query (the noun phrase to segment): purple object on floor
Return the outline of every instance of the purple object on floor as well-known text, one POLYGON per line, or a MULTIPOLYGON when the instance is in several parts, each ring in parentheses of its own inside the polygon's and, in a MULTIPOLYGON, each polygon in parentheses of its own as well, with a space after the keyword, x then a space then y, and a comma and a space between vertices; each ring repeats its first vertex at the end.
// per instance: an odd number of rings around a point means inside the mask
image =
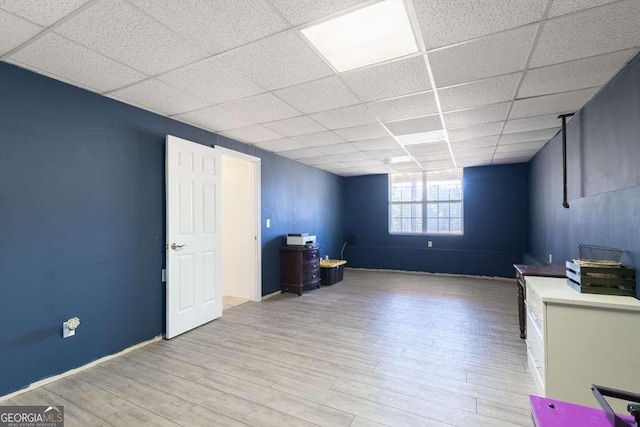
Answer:
MULTIPOLYGON (((530 399, 532 415, 536 427, 613 427, 607 418, 605 412, 602 410, 561 401, 531 395, 530 399)), ((636 426, 635 420, 629 415, 621 415, 619 416, 631 426, 636 426)))

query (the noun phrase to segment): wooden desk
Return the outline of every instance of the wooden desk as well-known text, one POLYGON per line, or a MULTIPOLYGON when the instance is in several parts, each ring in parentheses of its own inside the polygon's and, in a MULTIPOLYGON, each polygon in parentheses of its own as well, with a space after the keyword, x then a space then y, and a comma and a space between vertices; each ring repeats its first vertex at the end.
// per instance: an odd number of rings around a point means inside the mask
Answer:
POLYGON ((516 281, 518 300, 519 326, 520 330, 520 339, 526 339, 526 327, 525 304, 526 287, 525 276, 556 277, 562 278, 566 276, 566 270, 564 266, 538 265, 533 265, 513 264, 516 271, 516 281))

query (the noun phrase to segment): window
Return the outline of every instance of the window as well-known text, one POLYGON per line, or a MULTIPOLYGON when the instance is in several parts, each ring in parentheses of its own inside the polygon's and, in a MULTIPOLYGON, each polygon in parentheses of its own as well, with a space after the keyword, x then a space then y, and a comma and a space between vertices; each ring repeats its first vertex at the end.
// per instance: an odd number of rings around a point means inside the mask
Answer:
POLYGON ((389 232, 400 234, 450 234, 459 235, 463 234, 463 208, 462 169, 400 174, 390 174, 389 179, 389 232))

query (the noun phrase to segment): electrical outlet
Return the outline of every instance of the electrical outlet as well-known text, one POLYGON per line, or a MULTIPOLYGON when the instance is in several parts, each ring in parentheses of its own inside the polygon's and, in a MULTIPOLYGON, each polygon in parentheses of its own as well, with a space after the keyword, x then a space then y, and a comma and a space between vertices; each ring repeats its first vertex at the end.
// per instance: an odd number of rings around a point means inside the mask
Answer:
POLYGON ((433 246, 433 242, 432 241, 428 241, 427 243, 427 247, 430 248, 433 246))
POLYGON ((166 283, 166 269, 162 269, 161 276, 163 284, 165 281, 166 283))
POLYGON ((270 220, 268 217, 266 220, 266 225, 265 223, 266 228, 270 228, 270 220))
POLYGON ((549 264, 552 264, 553 260, 552 254, 550 252, 549 255, 548 260, 549 264))

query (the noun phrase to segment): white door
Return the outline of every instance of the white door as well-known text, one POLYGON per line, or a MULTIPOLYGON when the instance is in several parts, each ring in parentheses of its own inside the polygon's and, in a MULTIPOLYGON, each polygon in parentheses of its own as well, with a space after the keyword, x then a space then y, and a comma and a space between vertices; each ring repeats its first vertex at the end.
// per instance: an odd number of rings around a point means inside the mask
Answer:
POLYGON ((166 326, 166 338, 171 338, 222 316, 219 213, 220 199, 220 154, 215 149, 171 136, 167 136, 166 154, 167 222, 167 232, 166 267, 167 271, 166 326))

